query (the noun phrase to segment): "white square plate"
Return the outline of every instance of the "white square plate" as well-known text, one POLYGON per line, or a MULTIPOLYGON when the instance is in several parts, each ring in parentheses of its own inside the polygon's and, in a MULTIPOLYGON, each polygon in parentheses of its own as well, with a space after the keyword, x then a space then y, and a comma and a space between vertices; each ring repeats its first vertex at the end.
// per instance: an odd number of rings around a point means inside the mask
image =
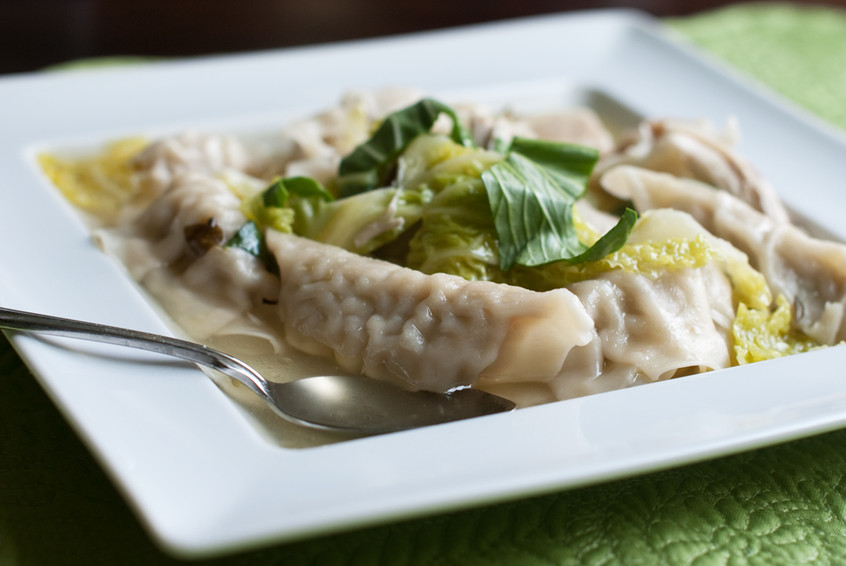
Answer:
MULTIPOLYGON (((126 496, 154 537, 166 548, 181 555, 200 556, 593 483, 724 454, 846 425, 846 392, 839 369, 846 365, 846 349, 839 347, 779 360, 430 428, 299 450, 282 448, 266 439, 234 404, 197 370, 132 355, 95 356, 25 336, 14 336, 14 344, 48 392, 126 496)), ((95 143, 123 136, 191 127, 215 131, 225 128, 267 131, 334 103, 344 90, 393 84, 419 87, 447 101, 470 99, 528 105, 595 104, 612 119, 630 123, 634 116, 708 117, 718 123, 737 116, 745 135, 741 149, 780 190, 791 209, 840 239, 846 238, 846 192, 833 190, 846 175, 846 145, 843 138, 755 87, 724 72, 669 38, 653 20, 629 11, 609 11, 547 17, 373 41, 103 70, 12 76, 0 79, 0 301, 3 305, 167 333, 167 329, 122 269, 92 246, 84 224, 39 173, 33 157, 41 147, 95 143)))

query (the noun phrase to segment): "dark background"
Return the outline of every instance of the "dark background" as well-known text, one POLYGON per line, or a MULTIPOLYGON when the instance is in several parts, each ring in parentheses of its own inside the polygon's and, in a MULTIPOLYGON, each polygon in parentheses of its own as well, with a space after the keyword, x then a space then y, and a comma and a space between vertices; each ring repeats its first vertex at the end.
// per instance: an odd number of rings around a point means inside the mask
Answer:
MULTIPOLYGON (((0 0, 0 73, 25 72, 76 59, 103 56, 184 56, 256 50, 370 37, 441 28, 517 17, 586 9, 623 7, 636 8, 660 17, 684 15, 727 5, 733 2, 714 0, 643 0, 634 2, 574 0, 419 0, 412 2, 392 0, 0 0)), ((846 6, 846 0, 832 0, 823 3, 846 6)))

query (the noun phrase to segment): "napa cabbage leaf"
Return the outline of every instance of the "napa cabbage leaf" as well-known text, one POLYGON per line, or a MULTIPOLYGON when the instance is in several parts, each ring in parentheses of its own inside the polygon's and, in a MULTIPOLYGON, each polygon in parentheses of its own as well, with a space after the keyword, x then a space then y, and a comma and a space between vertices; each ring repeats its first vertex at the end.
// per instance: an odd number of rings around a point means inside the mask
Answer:
POLYGON ((503 277, 499 269, 499 257, 497 247, 497 237, 484 186, 479 178, 458 177, 438 192, 424 210, 419 228, 410 241, 406 265, 425 273, 446 273, 460 276, 468 280, 480 280, 501 281, 503 277))
POLYGON ((259 229, 271 228, 284 233, 294 233, 295 211, 290 205, 295 202, 327 202, 333 200, 331 193, 320 183, 312 178, 299 176, 300 177, 277 178, 267 186, 264 190, 250 194, 249 179, 225 179, 242 198, 242 211, 250 222, 254 222, 259 229))
POLYGON ((777 295, 775 309, 763 308, 750 308, 744 303, 739 304, 732 330, 734 341, 734 351, 738 365, 742 365, 754 362, 786 356, 811 350, 820 347, 819 343, 792 327, 792 304, 782 295, 777 295))
POLYGON ((294 215, 293 225, 296 234, 325 243, 335 245, 360 254, 367 254, 392 241, 416 223, 422 216, 423 207, 431 200, 432 194, 425 186, 414 189, 387 187, 328 202, 314 199, 292 199, 289 205, 294 215))
POLYGON ((693 238, 671 238, 663 240, 634 243, 627 243, 618 250, 596 260, 577 263, 557 262, 531 267, 517 265, 510 271, 507 279, 508 283, 540 291, 544 291, 562 287, 586 280, 593 279, 602 274, 613 271, 621 271, 635 273, 652 278, 671 271, 704 266, 715 257, 714 249, 704 237, 693 238))
MULTIPOLYGON (((598 152, 594 149, 576 145, 517 137, 511 140, 505 156, 489 161, 477 169, 487 193, 488 205, 493 215, 499 255, 499 269, 506 271, 517 265, 533 266, 560 261, 576 263, 596 260, 620 248, 625 242, 637 218, 635 211, 627 209, 616 226, 589 246, 580 240, 573 224, 573 203, 583 196, 589 176, 598 159, 598 152)), ((437 178, 438 173, 425 170, 426 160, 400 159, 404 152, 421 136, 430 132, 440 114, 447 114, 452 120, 451 140, 457 145, 478 152, 472 138, 451 108, 433 99, 424 100, 389 115, 372 136, 341 161, 335 189, 343 197, 364 193, 387 185, 414 186, 419 182, 415 176, 424 175, 437 178)))

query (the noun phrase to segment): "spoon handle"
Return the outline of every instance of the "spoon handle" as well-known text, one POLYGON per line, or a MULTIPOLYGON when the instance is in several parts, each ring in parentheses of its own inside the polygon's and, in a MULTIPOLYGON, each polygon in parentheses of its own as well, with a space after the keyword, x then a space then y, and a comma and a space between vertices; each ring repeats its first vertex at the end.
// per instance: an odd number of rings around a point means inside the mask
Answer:
POLYGON ((0 328, 4 329, 45 334, 129 347, 181 358, 214 369, 238 380, 263 398, 269 399, 268 383, 250 366, 234 357, 212 348, 200 344, 161 335, 95 323, 80 321, 16 310, 0 307, 0 328))

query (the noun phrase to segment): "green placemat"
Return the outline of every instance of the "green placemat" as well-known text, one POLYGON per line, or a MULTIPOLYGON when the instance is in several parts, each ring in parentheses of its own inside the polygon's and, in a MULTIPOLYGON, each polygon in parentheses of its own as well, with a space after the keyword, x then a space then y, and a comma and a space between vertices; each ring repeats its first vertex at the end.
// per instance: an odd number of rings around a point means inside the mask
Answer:
POLYGON ((671 20, 667 22, 690 40, 741 70, 746 72, 783 95, 842 128, 846 128, 846 11, 829 8, 774 4, 742 5, 736 6, 690 18, 671 20))
MULTIPOLYGON (((846 564, 846 430, 756 451, 598 486, 290 544, 196 564, 233 565, 422 565, 677 564, 846 564)), ((145 565, 182 564, 157 550, 106 477, 16 356, 4 338, 0 337, 0 562, 1 566, 84 564, 145 565)), ((846 13, 822 8, 800 8, 787 5, 745 5, 667 22, 684 35, 835 124, 846 128, 846 13)))

